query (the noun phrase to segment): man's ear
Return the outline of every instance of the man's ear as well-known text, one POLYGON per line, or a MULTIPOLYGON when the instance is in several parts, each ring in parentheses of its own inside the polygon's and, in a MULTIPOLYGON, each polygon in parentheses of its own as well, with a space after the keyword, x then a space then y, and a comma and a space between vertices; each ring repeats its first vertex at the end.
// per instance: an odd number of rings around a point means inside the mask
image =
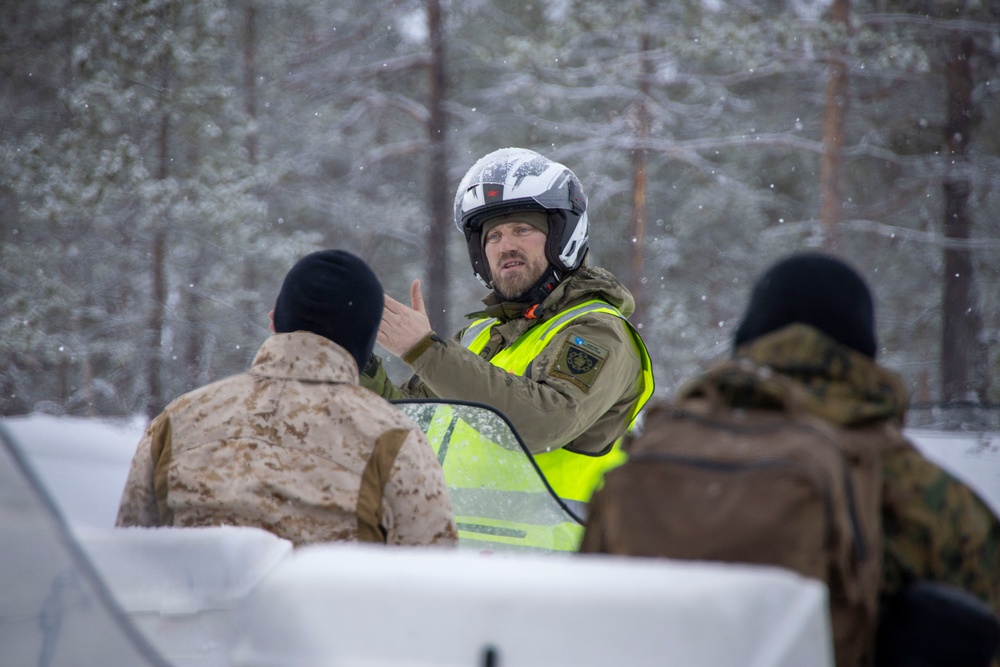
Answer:
POLYGON ((274 316, 275 312, 273 309, 268 312, 269 324, 269 328, 272 333, 275 333, 274 320, 274 316))

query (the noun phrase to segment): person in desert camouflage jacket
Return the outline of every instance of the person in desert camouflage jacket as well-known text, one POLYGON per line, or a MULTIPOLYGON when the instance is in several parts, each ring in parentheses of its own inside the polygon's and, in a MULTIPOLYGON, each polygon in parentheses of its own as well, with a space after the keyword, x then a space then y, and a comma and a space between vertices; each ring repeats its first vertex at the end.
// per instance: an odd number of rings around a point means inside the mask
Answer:
POLYGON ((233 525, 260 527, 297 544, 332 541, 360 541, 404 545, 455 545, 457 538, 450 500, 437 459, 419 428, 391 404, 358 385, 358 368, 371 354, 384 301, 382 288, 369 266, 345 251, 328 250, 310 254, 298 262, 286 276, 272 316, 273 334, 261 346, 248 372, 210 384, 176 399, 148 426, 134 456, 116 520, 118 526, 200 526, 233 525))

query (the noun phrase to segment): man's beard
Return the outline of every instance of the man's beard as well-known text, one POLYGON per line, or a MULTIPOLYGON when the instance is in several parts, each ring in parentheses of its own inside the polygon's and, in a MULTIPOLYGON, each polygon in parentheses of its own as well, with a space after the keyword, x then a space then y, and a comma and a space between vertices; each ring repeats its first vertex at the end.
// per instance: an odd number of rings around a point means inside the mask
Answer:
POLYGON ((539 280, 547 269, 547 262, 541 264, 531 263, 522 253, 514 251, 501 256, 496 263, 497 267, 490 267, 493 274, 493 289, 503 301, 515 301, 526 294, 539 280), (516 273, 504 276, 497 275, 502 264, 511 259, 516 259, 524 263, 524 269, 516 273))

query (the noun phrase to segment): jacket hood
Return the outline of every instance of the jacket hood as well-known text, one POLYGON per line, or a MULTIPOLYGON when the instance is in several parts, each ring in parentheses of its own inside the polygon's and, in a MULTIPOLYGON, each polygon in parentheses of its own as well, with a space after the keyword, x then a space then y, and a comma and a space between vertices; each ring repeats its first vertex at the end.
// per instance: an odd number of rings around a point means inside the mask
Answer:
MULTIPOLYGON (((616 308, 626 317, 634 311, 635 305, 634 299, 622 282, 610 272, 600 267, 583 267, 566 275, 533 313, 539 321, 543 321, 568 307, 587 300, 598 299, 605 301, 616 308)), ((493 292, 483 300, 486 309, 467 315, 471 320, 485 316, 494 317, 503 322, 523 317, 530 304, 501 301, 493 292)))
MULTIPOLYGON (((810 326, 796 323, 739 346, 735 351, 736 365, 747 369, 744 380, 755 371, 774 372, 792 380, 806 391, 802 392, 807 411, 841 426, 850 427, 881 420, 894 420, 903 423, 908 402, 908 393, 901 377, 875 363, 871 358, 837 342, 810 326)), ((772 407, 781 402, 773 392, 780 391, 775 384, 740 380, 737 372, 721 382, 715 380, 715 387, 733 406, 752 407, 772 407)), ((680 398, 686 398, 703 394, 710 390, 702 376, 681 389, 680 398)))

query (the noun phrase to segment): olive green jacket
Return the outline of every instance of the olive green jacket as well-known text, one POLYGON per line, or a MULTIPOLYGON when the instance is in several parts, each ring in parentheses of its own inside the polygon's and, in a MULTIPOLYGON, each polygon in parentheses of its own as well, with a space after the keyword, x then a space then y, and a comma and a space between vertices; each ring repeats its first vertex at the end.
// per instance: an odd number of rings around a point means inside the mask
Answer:
POLYGON ((635 309, 631 293, 609 272, 600 268, 583 267, 565 278, 536 310, 537 319, 524 318, 524 304, 501 303, 492 295, 484 300, 486 311, 469 315, 470 319, 495 316, 501 322, 492 329, 491 339, 479 356, 460 345, 461 330, 449 342, 431 334, 402 358, 416 373, 401 388, 391 383, 378 359, 362 375, 360 384, 389 399, 431 397, 479 402, 499 410, 509 418, 531 452, 538 453, 560 447, 584 453, 599 453, 609 448, 628 428, 632 410, 643 393, 642 362, 627 323, 612 315, 599 313, 582 315, 564 328, 529 365, 523 376, 516 376, 487 362, 532 327, 550 320, 561 311, 592 299, 602 299, 627 316, 635 309), (584 385, 559 373, 556 366, 565 342, 578 337, 608 353, 591 385, 584 385))
MULTIPOLYGON (((968 590, 990 604, 1000 615, 1000 520, 971 489, 912 448, 887 448, 883 455, 882 517, 884 538, 883 593, 893 593, 904 584, 919 579, 940 581, 968 590)), ((903 425, 908 396, 901 379, 867 357, 838 344, 811 327, 795 324, 741 346, 735 354, 800 382, 808 391, 808 411, 840 426, 851 428, 886 419, 903 425)), ((766 396, 741 396, 740 405, 767 405, 766 396)), ((697 390, 697 380, 681 391, 683 395, 697 390)))

